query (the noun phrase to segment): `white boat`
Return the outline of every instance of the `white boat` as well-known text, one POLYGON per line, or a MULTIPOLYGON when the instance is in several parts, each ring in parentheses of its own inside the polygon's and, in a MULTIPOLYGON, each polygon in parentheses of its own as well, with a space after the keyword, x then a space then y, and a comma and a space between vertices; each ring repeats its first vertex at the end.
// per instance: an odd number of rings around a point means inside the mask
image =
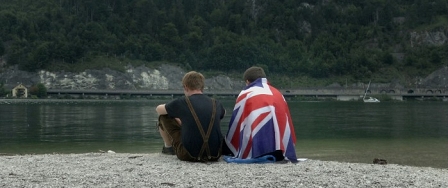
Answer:
POLYGON ((367 103, 377 103, 381 101, 377 99, 378 98, 370 97, 366 99, 366 96, 367 92, 369 89, 371 81, 370 80, 367 88, 365 91, 365 93, 363 97, 363 101, 367 103))
POLYGON ((364 98, 363 99, 364 102, 370 102, 368 103, 373 102, 371 103, 377 102, 381 102, 379 100, 373 97, 369 97, 368 99, 364 98))

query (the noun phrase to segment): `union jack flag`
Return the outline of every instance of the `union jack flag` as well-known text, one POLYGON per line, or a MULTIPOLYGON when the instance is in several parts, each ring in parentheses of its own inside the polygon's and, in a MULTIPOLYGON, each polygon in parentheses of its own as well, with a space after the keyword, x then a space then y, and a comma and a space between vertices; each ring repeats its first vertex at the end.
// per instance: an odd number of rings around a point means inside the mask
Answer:
POLYGON ((226 142, 228 147, 232 151, 236 158, 246 159, 255 158, 277 150, 282 150, 283 154, 288 160, 297 161, 295 150, 295 145, 296 139, 293 125, 288 106, 282 94, 275 88, 270 86, 266 78, 259 78, 242 90, 237 98, 236 102, 229 125, 229 129, 226 136, 226 142))

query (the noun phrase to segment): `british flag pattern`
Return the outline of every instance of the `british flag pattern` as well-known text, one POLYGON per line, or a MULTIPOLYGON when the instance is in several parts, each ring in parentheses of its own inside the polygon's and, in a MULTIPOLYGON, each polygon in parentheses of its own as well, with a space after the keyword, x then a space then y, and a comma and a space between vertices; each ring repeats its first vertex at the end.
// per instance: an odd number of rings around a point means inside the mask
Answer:
POLYGON ((236 101, 229 124, 229 129, 226 136, 226 144, 233 153, 236 158, 247 159, 255 158, 277 150, 282 150, 283 154, 288 160, 297 161, 295 149, 295 144, 296 140, 294 128, 287 103, 280 91, 270 85, 266 78, 259 78, 244 88, 237 97, 236 101))

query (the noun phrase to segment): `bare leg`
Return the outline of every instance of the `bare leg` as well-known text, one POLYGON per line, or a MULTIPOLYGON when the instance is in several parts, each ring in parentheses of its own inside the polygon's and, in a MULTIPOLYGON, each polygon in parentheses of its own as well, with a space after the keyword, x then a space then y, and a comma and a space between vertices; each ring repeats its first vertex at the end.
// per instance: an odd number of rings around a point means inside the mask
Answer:
POLYGON ((167 154, 175 154, 175 152, 176 148, 173 149, 173 147, 177 147, 179 146, 181 141, 181 137, 180 120, 176 118, 171 118, 167 115, 160 115, 159 118, 158 125, 158 129, 161 136, 164 142, 164 146, 162 152, 162 153, 167 154))
POLYGON ((180 119, 174 118, 172 118, 167 115, 160 115, 158 124, 159 128, 159 132, 164 142, 164 146, 162 150, 162 154, 175 155, 179 152, 182 156, 188 154, 188 152, 184 151, 184 149, 181 142, 182 137, 181 134, 181 123, 180 119))
POLYGON ((159 132, 164 142, 165 147, 171 147, 172 145, 172 139, 164 130, 163 131, 159 125, 159 132))

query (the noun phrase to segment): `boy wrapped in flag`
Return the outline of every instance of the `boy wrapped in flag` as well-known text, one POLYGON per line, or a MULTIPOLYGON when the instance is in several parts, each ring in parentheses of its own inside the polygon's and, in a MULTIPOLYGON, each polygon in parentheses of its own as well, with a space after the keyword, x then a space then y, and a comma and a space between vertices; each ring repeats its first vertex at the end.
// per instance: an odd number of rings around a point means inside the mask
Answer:
POLYGON ((246 83, 246 87, 242 90, 237 98, 229 125, 229 129, 226 136, 226 143, 229 149, 233 154, 234 158, 239 159, 253 159, 268 155, 274 155, 277 161, 285 158, 293 162, 297 162, 295 150, 295 143, 296 141, 294 129, 288 106, 282 94, 275 88, 269 84, 264 71, 261 67, 252 67, 246 70, 243 77, 246 83))

